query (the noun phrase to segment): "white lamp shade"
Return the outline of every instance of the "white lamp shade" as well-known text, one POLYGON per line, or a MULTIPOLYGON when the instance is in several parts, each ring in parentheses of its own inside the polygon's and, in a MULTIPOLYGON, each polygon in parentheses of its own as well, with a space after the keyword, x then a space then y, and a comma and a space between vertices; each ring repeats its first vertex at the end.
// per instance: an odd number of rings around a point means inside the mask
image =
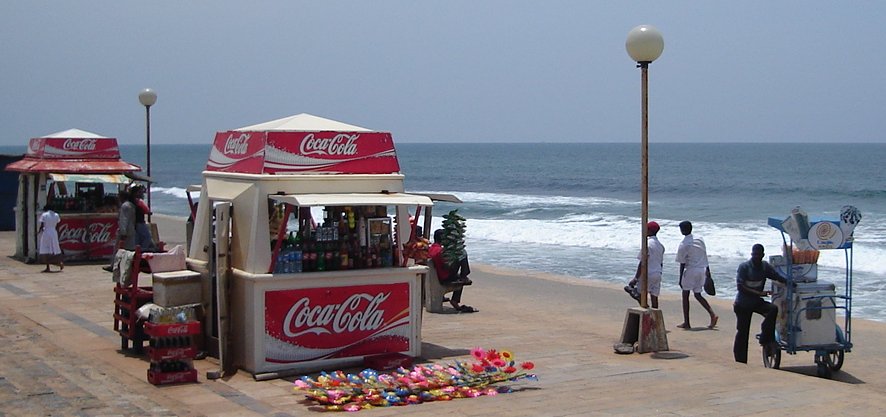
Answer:
POLYGON ((628 33, 626 43, 626 49, 630 57, 637 62, 652 62, 660 56, 664 47, 664 43, 662 35, 660 31, 651 25, 641 25, 634 28, 628 33))
POLYGON ((151 106, 155 104, 157 100, 157 94, 151 88, 146 88, 139 93, 139 99, 140 103, 144 106, 151 106))

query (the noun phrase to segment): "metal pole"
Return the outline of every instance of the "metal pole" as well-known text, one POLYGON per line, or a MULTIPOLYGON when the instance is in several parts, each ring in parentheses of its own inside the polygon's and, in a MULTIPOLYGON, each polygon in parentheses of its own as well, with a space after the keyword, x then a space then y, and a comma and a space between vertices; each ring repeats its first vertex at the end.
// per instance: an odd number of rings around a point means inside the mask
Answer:
POLYGON ((647 298, 648 292, 648 241, 647 243, 648 231, 647 227, 648 221, 648 66, 649 62, 642 62, 638 64, 641 68, 642 90, 641 96, 642 118, 642 150, 641 173, 642 179, 641 184, 642 202, 641 237, 642 235, 641 252, 641 307, 648 308, 647 298))
MULTIPOLYGON (((150 106, 145 106, 146 110, 146 172, 150 180, 151 174, 151 155, 150 132, 150 106)), ((146 186, 147 202, 148 208, 152 207, 151 204, 151 183, 149 179, 146 186)), ((150 223, 151 221, 151 215, 149 212, 147 215, 147 222, 150 223)))

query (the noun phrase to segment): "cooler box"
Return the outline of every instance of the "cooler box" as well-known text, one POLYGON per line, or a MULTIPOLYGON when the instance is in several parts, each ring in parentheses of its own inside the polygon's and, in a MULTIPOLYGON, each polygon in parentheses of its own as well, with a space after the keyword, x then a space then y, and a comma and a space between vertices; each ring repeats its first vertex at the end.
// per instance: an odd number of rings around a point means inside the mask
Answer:
POLYGON ((198 303, 202 302, 202 287, 199 272, 187 270, 181 270, 177 271, 152 273, 153 283, 154 303, 163 307, 170 307, 198 303))
POLYGON ((836 333, 836 313, 834 300, 835 292, 835 285, 829 282, 820 281, 808 283, 798 283, 793 294, 793 315, 789 317, 787 309, 787 289, 782 283, 772 282, 773 295, 772 300, 779 310, 776 328, 782 340, 786 340, 788 328, 790 325, 795 338, 794 342, 796 347, 832 344, 837 342, 836 333))

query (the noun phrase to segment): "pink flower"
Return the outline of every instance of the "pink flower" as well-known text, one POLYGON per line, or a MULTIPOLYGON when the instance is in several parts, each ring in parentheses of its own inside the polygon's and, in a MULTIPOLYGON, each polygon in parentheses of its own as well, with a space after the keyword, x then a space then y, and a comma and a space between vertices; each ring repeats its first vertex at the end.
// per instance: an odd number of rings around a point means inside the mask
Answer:
POLYGON ((492 365, 493 365, 500 368, 506 366, 507 364, 505 361, 499 358, 498 358, 491 360, 492 365))
POLYGON ((476 347, 471 350, 471 355, 475 358, 479 360, 483 359, 486 354, 486 353, 483 349, 479 347, 476 347))

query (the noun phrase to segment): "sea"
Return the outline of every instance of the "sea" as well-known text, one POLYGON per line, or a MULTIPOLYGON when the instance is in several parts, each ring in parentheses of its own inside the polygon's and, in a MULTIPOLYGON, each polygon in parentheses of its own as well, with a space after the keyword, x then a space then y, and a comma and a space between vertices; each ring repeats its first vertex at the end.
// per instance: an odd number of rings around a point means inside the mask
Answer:
MULTIPOLYGON (((718 298, 731 299, 735 296, 735 274, 738 265, 749 257, 752 244, 763 243, 767 256, 780 254, 786 239, 779 230, 768 225, 769 217, 786 219, 794 208, 801 207, 812 218, 838 218, 842 206, 855 206, 862 214, 851 250, 824 250, 819 257, 818 281, 834 282, 838 294, 852 294, 851 317, 886 321, 886 173, 880 166, 886 158, 886 144, 831 143, 825 144, 778 143, 653 143, 649 145, 648 170, 649 219, 662 225, 658 237, 666 249, 662 290, 678 292, 679 265, 673 260, 681 238, 678 223, 686 219, 694 224, 694 235, 705 239, 718 298)), ((439 227, 442 215, 454 209, 467 219, 466 244, 472 262, 569 276, 624 285, 636 271, 641 240, 641 145, 628 143, 398 143, 397 152, 407 192, 456 194, 464 203, 437 203, 434 208, 434 228, 439 227)), ((152 145, 152 203, 155 213, 187 216, 186 186, 199 183, 212 143, 198 145, 152 145)), ((122 159, 144 166, 145 146, 122 145, 122 159)), ((23 153, 25 146, 0 148, 1 153, 23 153)))

